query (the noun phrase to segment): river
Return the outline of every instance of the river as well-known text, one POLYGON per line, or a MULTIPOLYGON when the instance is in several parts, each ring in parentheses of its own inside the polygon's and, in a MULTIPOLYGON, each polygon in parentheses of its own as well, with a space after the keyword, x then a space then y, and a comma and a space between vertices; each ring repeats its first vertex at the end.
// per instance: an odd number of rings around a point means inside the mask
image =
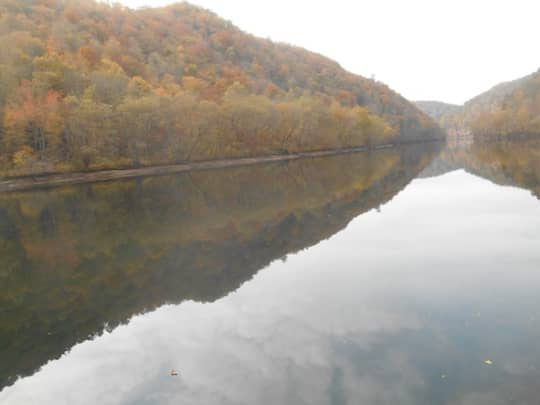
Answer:
POLYGON ((537 404, 540 370, 540 142, 531 140, 446 147, 435 142, 370 152, 145 178, 0 194, 0 403, 5 404, 398 404, 537 404))

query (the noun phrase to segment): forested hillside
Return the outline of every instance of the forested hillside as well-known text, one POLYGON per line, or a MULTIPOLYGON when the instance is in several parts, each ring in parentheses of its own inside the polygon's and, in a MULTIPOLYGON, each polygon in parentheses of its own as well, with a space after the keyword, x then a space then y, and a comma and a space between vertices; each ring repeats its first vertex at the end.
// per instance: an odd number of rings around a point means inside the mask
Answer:
POLYGON ((416 105, 429 116, 438 121, 439 120, 446 115, 457 112, 461 109, 461 105, 449 104, 437 101, 416 101, 415 104, 416 105))
POLYGON ((416 102, 417 106, 432 118, 451 135, 466 135, 470 134, 479 137, 484 137, 502 138, 510 136, 535 135, 540 133, 540 69, 535 73, 513 81, 502 83, 468 101, 462 106, 457 106, 436 102, 416 102))
POLYGON ((482 136, 493 136, 528 135, 540 134, 540 68, 537 72, 524 78, 508 84, 507 91, 499 98, 494 100, 490 108, 486 108, 471 116, 471 130, 475 135, 482 136))
POLYGON ((463 110, 463 106, 459 105, 445 103, 437 101, 416 101, 415 105, 421 110, 434 120, 445 130, 449 133, 454 133, 458 127, 458 122, 455 117, 459 117, 463 110))
POLYGON ((302 49, 257 38, 245 33, 209 11, 184 3, 161 8, 136 10, 89 0, 0 0, 0 64, 1 168, 4 175, 147 165, 353 146, 432 137, 436 129, 433 123, 410 103, 383 84, 351 74, 329 59, 302 49))

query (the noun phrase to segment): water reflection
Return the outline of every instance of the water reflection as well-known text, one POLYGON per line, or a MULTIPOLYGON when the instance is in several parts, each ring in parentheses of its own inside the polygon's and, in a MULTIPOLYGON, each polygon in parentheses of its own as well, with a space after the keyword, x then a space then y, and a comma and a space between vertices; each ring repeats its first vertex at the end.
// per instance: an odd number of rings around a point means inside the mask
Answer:
POLYGON ((2 390, 0 403, 199 404, 533 404, 537 402, 537 383, 540 379, 540 272, 540 206, 527 190, 496 186, 501 170, 513 185, 537 191, 526 173, 534 173, 534 144, 503 146, 517 155, 503 162, 497 146, 446 150, 434 161, 436 147, 383 151, 374 155, 359 155, 253 168, 75 188, 58 191, 3 196, 2 238, 2 249, 13 239, 12 253, 5 256, 6 293, 1 306, 13 314, 2 331, 2 341, 22 344, 17 356, 1 355, 11 362, 3 367, 9 383, 15 373, 29 373, 109 322, 111 332, 76 345, 69 354, 44 366, 38 373, 2 390), (445 176, 417 179, 386 205, 421 170, 425 178, 444 165, 445 176), (465 167, 468 172, 489 173, 489 181, 456 169, 465 167), (118 327, 133 314, 156 308, 118 327), (170 377, 171 367, 180 370, 180 377, 170 377), (510 163, 530 161, 529 165, 510 163))
POLYGON ((514 186, 530 190, 536 197, 540 199, 540 139, 533 138, 526 140, 503 141, 493 142, 477 142, 472 144, 458 145, 446 148, 422 173, 420 177, 427 177, 441 175, 448 172, 462 168, 472 174, 489 180, 497 184, 514 186))
POLYGON ((111 330, 135 314, 154 309, 166 303, 177 303, 183 300, 212 301, 233 291, 271 261, 310 246, 342 229, 352 218, 389 200, 434 158, 441 145, 434 143, 421 147, 409 147, 366 154, 349 155, 211 172, 199 172, 181 175, 5 195, 0 196, 1 311, 0 338, 1 346, 0 385, 11 384, 18 376, 31 373, 49 360, 55 359, 75 344, 101 332, 105 327, 111 330))

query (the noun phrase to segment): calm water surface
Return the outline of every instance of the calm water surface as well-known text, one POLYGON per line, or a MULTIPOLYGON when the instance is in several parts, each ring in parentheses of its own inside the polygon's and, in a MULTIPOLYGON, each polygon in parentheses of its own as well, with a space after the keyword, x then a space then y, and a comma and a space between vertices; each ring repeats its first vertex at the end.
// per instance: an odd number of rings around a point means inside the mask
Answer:
POLYGON ((0 196, 0 376, 2 404, 491 404, 539 404, 540 364, 540 142, 525 141, 505 144, 485 144, 443 150, 435 144, 362 154, 122 182, 89 185, 0 196))

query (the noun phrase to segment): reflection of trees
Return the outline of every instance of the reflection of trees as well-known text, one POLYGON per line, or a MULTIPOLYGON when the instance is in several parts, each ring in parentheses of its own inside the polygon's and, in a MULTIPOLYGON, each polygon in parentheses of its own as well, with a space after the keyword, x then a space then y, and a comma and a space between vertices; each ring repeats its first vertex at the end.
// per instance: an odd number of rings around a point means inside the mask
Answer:
POLYGON ((495 142, 477 142, 468 149, 445 149, 438 158, 433 161, 432 169, 435 173, 435 168, 463 168, 473 174, 487 179, 497 184, 517 186, 531 191, 534 195, 540 198, 540 139, 532 139, 524 140, 511 140, 495 142))
POLYGON ((166 303, 177 303, 184 300, 212 301, 232 291, 271 261, 314 244, 340 230, 354 217, 387 201, 406 185, 434 156, 438 144, 421 147, 415 146, 369 154, 358 154, 207 172, 196 172, 173 176, 61 188, 48 191, 4 195, 0 197, 0 232, 1 282, 0 307, 3 311, 0 335, 3 362, 0 369, 2 385, 11 383, 17 375, 30 373, 50 359, 56 358, 76 343, 126 321, 135 314, 154 309, 166 303))

